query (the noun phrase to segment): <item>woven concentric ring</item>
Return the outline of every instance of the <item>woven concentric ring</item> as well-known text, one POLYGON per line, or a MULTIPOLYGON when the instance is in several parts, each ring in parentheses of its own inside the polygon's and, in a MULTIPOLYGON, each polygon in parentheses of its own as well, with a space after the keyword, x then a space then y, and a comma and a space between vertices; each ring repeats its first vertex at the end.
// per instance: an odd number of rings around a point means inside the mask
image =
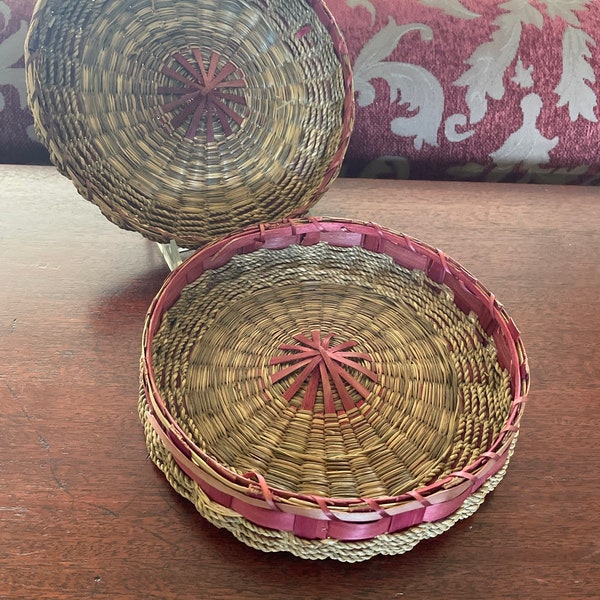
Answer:
POLYGON ((29 98, 37 131, 60 171, 71 178, 81 194, 99 206, 103 213, 118 226, 139 231, 151 239, 194 247, 249 224, 272 221, 304 212, 320 197, 339 170, 351 130, 353 111, 349 60, 340 33, 320 0, 232 0, 224 3, 219 0, 116 0, 79 1, 43 0, 37 4, 26 46, 29 98))
POLYGON ((492 296, 449 258, 413 240, 368 225, 316 220, 243 233, 204 249, 170 277, 155 302, 146 325, 141 413, 146 424, 150 453, 176 486, 197 503, 199 496, 239 513, 235 528, 263 526, 290 531, 296 538, 339 540, 339 544, 399 533, 420 524, 449 518, 467 499, 503 468, 515 438, 528 378, 526 359, 516 330, 492 296), (171 452, 175 463, 166 467, 163 446, 171 452), (198 494, 187 492, 190 478, 198 494))
POLYGON ((316 494, 327 497, 397 496, 469 464, 501 431, 511 406, 509 374, 499 369, 493 344, 453 303, 450 295, 428 287, 421 276, 406 272, 384 256, 371 254, 362 249, 339 249, 320 245, 309 248, 292 247, 278 251, 262 251, 236 257, 226 266, 203 277, 190 287, 167 313, 154 340, 153 365, 161 396, 191 437, 225 465, 241 473, 260 471, 269 485, 301 494, 316 494), (340 342, 351 339, 374 358, 372 367, 380 381, 375 384, 359 373, 356 377, 371 391, 365 401, 355 393, 356 409, 344 410, 338 400, 335 412, 325 412, 322 392, 313 410, 300 410, 303 389, 289 403, 282 399, 289 382, 270 383, 275 370, 268 361, 280 354, 278 346, 316 328, 336 332, 340 342))

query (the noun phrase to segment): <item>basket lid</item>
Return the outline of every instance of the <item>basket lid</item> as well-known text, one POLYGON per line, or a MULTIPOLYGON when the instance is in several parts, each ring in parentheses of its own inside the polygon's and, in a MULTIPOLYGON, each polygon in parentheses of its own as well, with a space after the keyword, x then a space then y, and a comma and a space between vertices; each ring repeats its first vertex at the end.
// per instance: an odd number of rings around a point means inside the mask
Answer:
POLYGON ((339 172, 353 123, 353 94, 350 62, 342 36, 323 0, 76 0, 38 0, 25 49, 29 98, 37 132, 59 170, 72 180, 80 194, 97 205, 108 219, 124 229, 134 230, 155 241, 171 241, 192 248, 246 226, 303 214, 317 201, 339 172))

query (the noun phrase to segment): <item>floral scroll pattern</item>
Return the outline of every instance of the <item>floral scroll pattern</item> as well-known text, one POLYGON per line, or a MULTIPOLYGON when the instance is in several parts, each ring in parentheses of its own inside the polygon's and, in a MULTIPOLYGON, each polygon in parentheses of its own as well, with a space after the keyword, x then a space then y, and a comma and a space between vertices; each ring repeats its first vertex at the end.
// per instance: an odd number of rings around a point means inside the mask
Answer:
POLYGON ((0 14, 2 18, 0 21, 0 33, 6 34, 0 42, 0 111, 4 109, 5 103, 5 99, 3 89, 6 86, 10 86, 16 89, 19 97, 20 106, 24 108, 26 104, 26 92, 24 67, 15 66, 23 59, 23 49, 28 26, 27 21, 20 21, 17 31, 12 32, 8 32, 8 26, 11 21, 12 13, 10 7, 5 3, 0 1, 0 14))
POLYGON ((34 130, 32 117, 27 106, 27 94, 24 61, 23 57, 25 40, 29 24, 28 20, 33 7, 33 2, 11 3, 0 0, 0 161, 12 160, 23 146, 28 150, 38 147, 36 158, 40 155, 39 146, 34 130))
POLYGON ((437 178, 592 183, 597 179, 594 169, 583 157, 570 157, 575 141, 583 139, 577 132, 593 132, 597 119, 598 104, 595 71, 598 67, 593 22, 597 23, 599 9, 587 0, 520 0, 473 2, 466 0, 414 0, 399 4, 381 0, 346 0, 346 10, 368 12, 370 29, 365 42, 357 48, 350 36, 350 46, 355 53, 355 82, 359 112, 357 119, 360 128, 360 109, 368 109, 371 122, 378 111, 381 121, 388 120, 387 146, 378 158, 377 149, 362 174, 390 176, 419 176, 412 171, 418 163, 437 164, 437 178), (389 118, 398 106, 404 107, 405 116, 389 118), (392 111, 386 104, 386 89, 392 111))

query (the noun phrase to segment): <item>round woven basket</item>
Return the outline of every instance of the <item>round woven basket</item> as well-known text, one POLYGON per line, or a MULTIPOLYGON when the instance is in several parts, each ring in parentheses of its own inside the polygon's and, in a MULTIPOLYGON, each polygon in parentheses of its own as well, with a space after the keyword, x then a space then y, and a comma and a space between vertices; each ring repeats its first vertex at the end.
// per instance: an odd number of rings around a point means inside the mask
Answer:
POLYGON ((529 380, 526 357, 517 328, 493 295, 455 261, 425 244, 375 225, 342 220, 312 219, 246 229, 203 248, 170 276, 151 306, 146 320, 142 353, 140 412, 151 457, 179 493, 192 501, 203 516, 251 546, 267 551, 286 550, 302 557, 360 561, 378 554, 400 554, 472 513, 503 476, 516 440, 529 380))
POLYGON ((65 0, 38 0, 25 48, 29 102, 38 134, 61 173, 71 178, 80 194, 98 206, 106 217, 121 227, 134 230, 157 242, 172 241, 190 249, 246 226, 306 213, 339 172, 352 127, 353 99, 350 63, 342 36, 322 0, 65 0))

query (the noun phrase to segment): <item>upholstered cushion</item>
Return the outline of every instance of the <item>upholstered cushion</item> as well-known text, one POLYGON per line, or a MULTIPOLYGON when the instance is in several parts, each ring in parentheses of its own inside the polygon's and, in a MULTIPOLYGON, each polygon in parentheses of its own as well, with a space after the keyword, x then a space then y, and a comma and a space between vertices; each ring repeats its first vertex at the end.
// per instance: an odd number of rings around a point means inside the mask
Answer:
POLYGON ((330 0, 330 7, 345 34, 354 64, 357 105, 356 127, 347 158, 347 174, 389 177, 599 183, 600 131, 597 118, 600 24, 600 3, 580 0, 506 0, 330 0))
MULTIPOLYGON (((584 183, 600 183, 600 132, 598 103, 600 62, 600 2, 580 0, 328 0, 346 38, 354 65, 357 108, 356 126, 345 163, 345 175, 399 178, 450 179, 584 183)), ((36 141, 26 101, 22 48, 34 0, 0 0, 0 162, 33 162, 47 157, 36 141)))
POLYGON ((43 162, 48 160, 46 151, 37 141, 33 127, 33 119, 27 107, 25 76, 23 53, 25 39, 35 0, 0 0, 0 162, 43 162))

